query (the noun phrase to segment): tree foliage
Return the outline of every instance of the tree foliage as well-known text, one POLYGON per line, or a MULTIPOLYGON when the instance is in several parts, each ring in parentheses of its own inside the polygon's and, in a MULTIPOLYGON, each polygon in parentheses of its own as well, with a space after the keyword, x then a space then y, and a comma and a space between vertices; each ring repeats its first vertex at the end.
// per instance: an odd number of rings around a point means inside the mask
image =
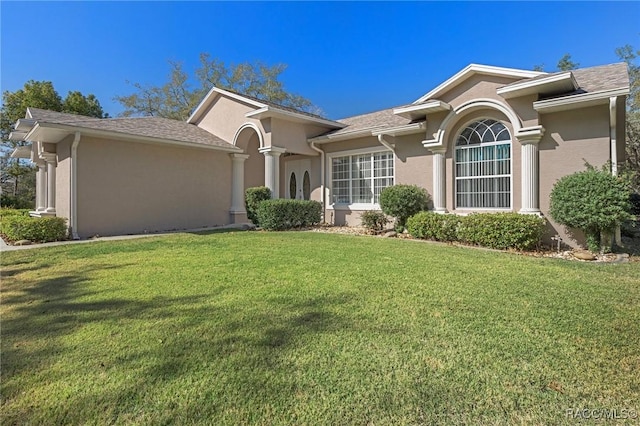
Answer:
POLYGON ((600 244, 600 237, 603 232, 611 232, 624 221, 630 219, 630 189, 627 179, 611 175, 605 168, 599 170, 587 164, 587 170, 562 177, 553 187, 550 198, 550 215, 557 222, 568 227, 582 230, 586 234, 588 247, 591 251, 598 251, 600 244))
POLYGON ((311 112, 319 112, 309 100, 303 97, 286 91, 280 77, 287 67, 285 64, 267 65, 260 62, 253 63, 227 64, 217 58, 213 58, 207 53, 201 53, 200 58, 200 65, 195 71, 194 77, 190 78, 180 62, 169 61, 170 71, 167 82, 158 86, 131 83, 136 91, 130 95, 118 96, 114 98, 125 107, 124 116, 158 116, 175 119, 186 120, 208 91, 213 87, 229 90, 284 106, 311 112))
POLYGON ((632 185, 633 189, 636 193, 640 193, 640 67, 637 63, 640 54, 640 50, 635 50, 631 45, 626 45, 616 49, 616 55, 627 64, 628 68, 630 83, 630 92, 627 97, 626 138, 626 157, 625 168, 632 176, 632 185))
POLYGON ((567 53, 558 61, 557 65, 557 69, 560 71, 566 71, 573 70, 578 68, 580 64, 571 60, 571 55, 567 53))

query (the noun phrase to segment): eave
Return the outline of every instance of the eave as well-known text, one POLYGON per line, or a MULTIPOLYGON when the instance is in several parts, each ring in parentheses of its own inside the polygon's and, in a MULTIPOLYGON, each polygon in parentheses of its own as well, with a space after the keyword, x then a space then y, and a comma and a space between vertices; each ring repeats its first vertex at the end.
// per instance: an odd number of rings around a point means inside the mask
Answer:
POLYGON ((395 108, 393 111, 394 114, 411 120, 424 119, 427 114, 444 111, 447 111, 451 109, 451 105, 448 104, 439 100, 433 100, 425 103, 395 108))
POLYGON ((578 90, 579 86, 572 72, 568 71, 563 73, 557 74, 531 81, 517 82, 497 89, 497 93, 506 99, 535 94, 545 95, 547 96, 555 94, 568 93, 578 90))
POLYGON ((314 124, 333 129, 340 129, 346 127, 345 124, 326 119, 314 117, 299 113, 284 110, 270 106, 265 106, 257 110, 245 114, 245 117, 250 118, 258 119, 260 120, 268 118, 277 118, 292 122, 295 122, 307 124, 314 124))
POLYGON ((69 125, 44 123, 36 123, 32 131, 27 134, 25 140, 32 141, 36 140, 47 143, 58 143, 65 137, 78 131, 80 131, 83 135, 120 140, 134 141, 144 143, 172 145, 202 149, 229 152, 242 152, 242 150, 231 145, 228 147, 191 142, 137 135, 120 132, 100 130, 69 125))
POLYGON ((608 104, 610 97, 629 95, 629 87, 624 87, 615 89, 601 91, 574 95, 537 101, 533 103, 533 108, 540 113, 548 113, 588 107, 598 105, 608 104))
POLYGON ((22 145, 24 146, 19 146, 14 149, 10 155, 11 158, 27 159, 31 158, 31 145, 22 145))

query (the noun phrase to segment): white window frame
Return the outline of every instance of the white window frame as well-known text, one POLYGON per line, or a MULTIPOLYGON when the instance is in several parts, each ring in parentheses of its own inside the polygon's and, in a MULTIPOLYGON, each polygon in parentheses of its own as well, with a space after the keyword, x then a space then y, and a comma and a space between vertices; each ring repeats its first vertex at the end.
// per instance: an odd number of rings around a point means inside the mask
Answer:
MULTIPOLYGON (((454 176, 453 189, 454 194, 453 198, 455 210, 467 213, 477 211, 489 211, 508 212, 513 211, 513 198, 514 194, 513 181, 514 183, 513 174, 514 155, 513 148, 513 133, 503 121, 492 117, 480 117, 469 121, 462 126, 453 140, 454 147, 453 152, 453 172, 454 176), (507 143, 510 148, 510 159, 509 182, 510 191, 509 202, 509 207, 462 207, 458 206, 458 199, 457 184, 458 180, 473 180, 468 178, 470 176, 460 177, 457 176, 457 152, 458 148, 463 149, 467 149, 476 147, 502 145, 506 145, 507 143), (470 125, 476 122, 487 119, 493 120, 502 124, 506 129, 510 137, 509 140, 496 141, 492 142, 481 143, 477 145, 458 146, 457 143, 460 136, 470 125)), ((477 176, 476 179, 487 178, 495 178, 506 177, 506 175, 488 175, 486 176, 477 176)))
MULTIPOLYGON (((375 189, 374 183, 375 177, 374 168, 374 154, 381 153, 391 154, 393 165, 393 175, 385 177, 393 180, 391 185, 395 185, 396 163, 396 157, 393 151, 378 147, 367 148, 350 150, 327 153, 326 170, 325 176, 328 177, 327 187, 328 187, 326 204, 327 209, 340 210, 380 210, 380 203, 333 203, 333 159, 341 157, 350 157, 366 154, 370 154, 371 160, 371 186, 373 192, 375 189)), ((351 171, 352 160, 349 158, 349 198, 352 199, 352 183, 353 179, 351 171)))

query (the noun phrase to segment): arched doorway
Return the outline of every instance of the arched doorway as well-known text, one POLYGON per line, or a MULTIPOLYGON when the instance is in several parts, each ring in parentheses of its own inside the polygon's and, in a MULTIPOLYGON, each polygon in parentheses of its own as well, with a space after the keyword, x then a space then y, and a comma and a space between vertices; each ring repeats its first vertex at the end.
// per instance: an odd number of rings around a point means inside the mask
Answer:
POLYGON ((236 136, 234 143, 237 147, 242 149, 244 153, 249 155, 244 165, 244 188, 247 188, 265 185, 264 179, 265 173, 265 164, 264 155, 259 152, 260 145, 260 138, 257 130, 252 126, 245 126, 240 129, 236 136))

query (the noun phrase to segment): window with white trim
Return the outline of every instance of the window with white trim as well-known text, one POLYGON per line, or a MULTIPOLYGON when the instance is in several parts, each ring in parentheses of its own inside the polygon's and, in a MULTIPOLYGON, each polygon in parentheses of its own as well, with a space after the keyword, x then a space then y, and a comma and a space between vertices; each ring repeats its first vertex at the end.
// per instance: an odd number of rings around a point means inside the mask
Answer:
POLYGON ((491 119, 482 119, 472 123, 463 130, 457 139, 455 150, 455 170, 456 208, 499 209, 511 209, 511 136, 507 128, 501 122, 491 119))
POLYGON ((386 151, 362 154, 333 157, 331 165, 332 177, 332 204, 378 204, 381 190, 394 184, 394 161, 392 152, 386 151))

